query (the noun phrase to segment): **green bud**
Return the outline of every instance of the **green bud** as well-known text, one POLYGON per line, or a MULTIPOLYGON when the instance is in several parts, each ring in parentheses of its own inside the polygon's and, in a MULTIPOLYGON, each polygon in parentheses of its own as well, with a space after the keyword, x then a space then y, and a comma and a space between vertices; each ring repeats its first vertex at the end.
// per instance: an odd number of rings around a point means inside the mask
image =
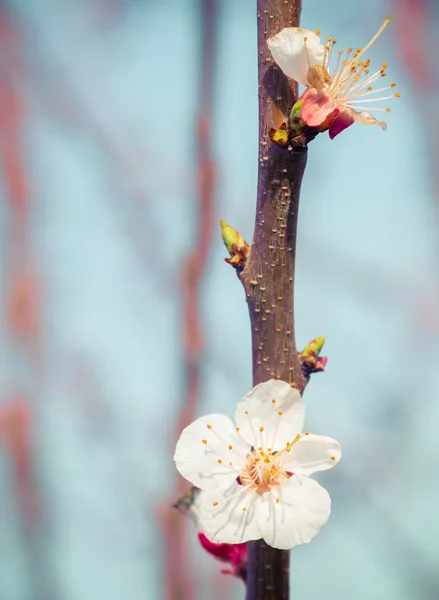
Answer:
POLYGON ((305 124, 302 120, 300 116, 301 115, 301 111, 303 100, 298 100, 294 105, 291 111, 289 121, 290 128, 297 134, 300 134, 305 126, 305 124))
POLYGON ((319 336, 319 337, 311 341, 305 348, 300 355, 303 360, 310 356, 318 357, 324 345, 326 340, 325 336, 319 336))
POLYGON ((222 238, 225 245, 229 253, 232 254, 234 250, 233 246, 240 247, 244 247, 247 245, 244 239, 237 231, 222 220, 220 223, 222 231, 222 238))

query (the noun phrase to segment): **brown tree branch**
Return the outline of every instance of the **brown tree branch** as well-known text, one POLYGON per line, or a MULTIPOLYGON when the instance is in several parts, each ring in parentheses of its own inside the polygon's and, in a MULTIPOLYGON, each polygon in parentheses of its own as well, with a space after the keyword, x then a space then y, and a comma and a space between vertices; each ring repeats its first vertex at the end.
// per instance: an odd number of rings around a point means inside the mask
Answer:
MULTIPOLYGON (((280 147, 270 141, 269 135, 270 127, 278 128, 295 101, 297 90, 272 61, 266 41, 287 26, 298 26, 301 8, 301 0, 257 0, 258 35, 259 131, 259 168, 255 231, 252 246, 240 278, 246 291, 252 331, 253 375, 254 385, 272 378, 285 380, 302 392, 306 384, 306 378, 302 371, 295 343, 293 302, 296 236, 300 189, 307 158, 307 148, 280 147)), ((249 543, 249 559, 247 577, 247 600, 287 600, 289 596, 289 552, 271 548, 262 540, 249 543)))

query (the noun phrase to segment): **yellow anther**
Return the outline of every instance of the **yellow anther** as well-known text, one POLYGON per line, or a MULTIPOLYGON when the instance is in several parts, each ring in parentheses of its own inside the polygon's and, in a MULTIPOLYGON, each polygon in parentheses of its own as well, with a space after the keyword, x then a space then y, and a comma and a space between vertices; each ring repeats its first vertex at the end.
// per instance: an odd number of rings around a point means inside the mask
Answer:
POLYGON ((222 460, 220 459, 219 458, 217 462, 219 463, 217 464, 222 464, 222 460))
POLYGON ((262 449, 264 448, 260 447, 257 449, 261 452, 264 450, 262 449))
POLYGON ((359 53, 362 52, 362 48, 357 48, 357 52, 359 53))
POLYGON ((245 506, 244 508, 243 506, 242 511, 246 511, 247 510, 245 506))
POLYGON ((383 62, 382 66, 384 69, 387 68, 387 63, 385 62, 383 62))
POLYGON ((248 415, 249 414, 248 411, 245 411, 245 415, 248 415))
POLYGON ((272 451, 272 448, 267 448, 267 451, 270 452, 272 451))
POLYGON ((332 43, 333 45, 337 43, 337 40, 334 39, 333 41, 332 39, 332 43))
POLYGON ((263 432, 264 431, 264 427, 262 426, 259 428, 260 432, 263 432))
POLYGON ((336 459, 336 457, 335 456, 331 456, 331 460, 335 461, 336 459))
POLYGON ((320 35, 321 33, 322 32, 318 29, 315 30, 316 35, 320 35))
POLYGON ((394 88, 398 85, 394 82, 393 82, 390 87, 393 88, 394 88))
POLYGON ((265 458, 264 461, 266 463, 270 463, 270 460, 267 458, 265 458))
POLYGON ((273 467, 270 471, 271 474, 274 475, 276 474, 276 471, 273 467))
POLYGON ((276 498, 276 503, 279 503, 280 501, 280 499, 278 498, 276 498))
POLYGON ((367 68, 365 68, 364 72, 366 73, 364 74, 369 74, 370 70, 367 68))
POLYGON ((327 42, 333 41, 332 40, 332 36, 328 36, 327 38, 327 42))
POLYGON ((238 427, 236 427, 236 431, 239 432, 240 430, 240 428, 238 427))
POLYGON ((274 397, 271 401, 273 404, 276 403, 276 399, 274 397))
POLYGON ((309 39, 305 36, 303 37, 305 38, 303 38, 305 42, 309 39))
POLYGON ((372 91, 373 87, 372 89, 372 86, 368 86, 367 90, 370 91, 372 91))
POLYGON ((211 424, 207 424, 207 428, 210 429, 212 429, 212 425, 211 424))
POLYGON ((309 432, 305 432, 305 435, 310 435, 309 432))
POLYGON ((203 439, 202 442, 203 444, 207 444, 207 440, 203 439))
POLYGON ((398 92, 396 92, 395 95, 395 97, 400 98, 401 96, 402 95, 398 92))
POLYGON ((344 54, 343 53, 343 50, 339 50, 338 53, 340 55, 344 54))
POLYGON ((217 506, 218 504, 218 503, 216 500, 214 503, 213 501, 213 506, 217 506))
POLYGON ((280 416, 284 413, 281 411, 279 411, 278 414, 280 416))
POLYGON ((391 111, 391 109, 390 108, 386 108, 386 112, 390 113, 391 111))
POLYGON ((231 450, 232 450, 233 446, 232 445, 228 445, 228 449, 231 450))
POLYGON ((349 47, 347 50, 348 53, 351 53, 353 50, 353 48, 349 47))

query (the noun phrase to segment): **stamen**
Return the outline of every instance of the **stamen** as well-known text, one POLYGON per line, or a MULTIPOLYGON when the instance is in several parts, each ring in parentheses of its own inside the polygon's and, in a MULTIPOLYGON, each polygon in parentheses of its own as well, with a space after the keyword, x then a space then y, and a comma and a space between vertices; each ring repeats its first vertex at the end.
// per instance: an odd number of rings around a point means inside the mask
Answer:
POLYGON ((395 98, 396 94, 384 97, 363 100, 362 98, 368 94, 364 94, 360 96, 355 96, 360 98, 362 99, 349 101, 349 104, 362 103, 366 103, 379 102, 385 100, 395 98))
POLYGON ((307 46, 307 38, 308 37, 304 36, 304 43, 305 53, 307 61, 308 70, 310 69, 312 65, 311 66, 309 54, 307 46))
POLYGON ((202 442, 203 444, 207 444, 207 440, 205 439, 203 439, 202 442))
POLYGON ((217 506, 218 504, 219 503, 215 501, 214 503, 213 501, 213 506, 217 506))
POLYGON ((370 41, 363 49, 359 49, 358 52, 357 59, 367 51, 373 44, 385 29, 391 21, 391 17, 387 17, 377 32, 370 41))

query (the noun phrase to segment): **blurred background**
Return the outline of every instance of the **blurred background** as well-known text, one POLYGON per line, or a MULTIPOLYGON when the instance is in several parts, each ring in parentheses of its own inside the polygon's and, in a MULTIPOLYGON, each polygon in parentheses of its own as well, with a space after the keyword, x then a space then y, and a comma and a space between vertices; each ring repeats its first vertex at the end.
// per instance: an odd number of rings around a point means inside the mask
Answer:
MULTIPOLYGON (((255 0, 2 0, 0 12, 0 600, 187 600, 244 598, 242 582, 220 574, 221 565, 199 548, 194 525, 169 507, 182 491, 172 460, 176 435, 185 422, 210 411, 232 414, 236 401, 251 388, 250 330, 243 292, 232 269, 225 262, 218 221, 224 219, 252 240, 257 174, 257 89, 255 0)), ((297 346, 301 347, 318 335, 326 335, 327 372, 313 377, 306 393, 307 429, 339 439, 345 456, 335 471, 318 477, 333 496, 333 517, 313 543, 292 551, 292 598, 340 600, 436 600, 439 595, 439 473, 439 382, 438 165, 439 6, 436 0, 332 0, 304 0, 302 26, 338 38, 340 47, 365 45, 389 13, 395 19, 370 52, 373 64, 388 62, 389 78, 397 82, 402 99, 392 102, 387 131, 354 125, 334 141, 322 135, 311 144, 300 209, 296 291, 297 346)))

